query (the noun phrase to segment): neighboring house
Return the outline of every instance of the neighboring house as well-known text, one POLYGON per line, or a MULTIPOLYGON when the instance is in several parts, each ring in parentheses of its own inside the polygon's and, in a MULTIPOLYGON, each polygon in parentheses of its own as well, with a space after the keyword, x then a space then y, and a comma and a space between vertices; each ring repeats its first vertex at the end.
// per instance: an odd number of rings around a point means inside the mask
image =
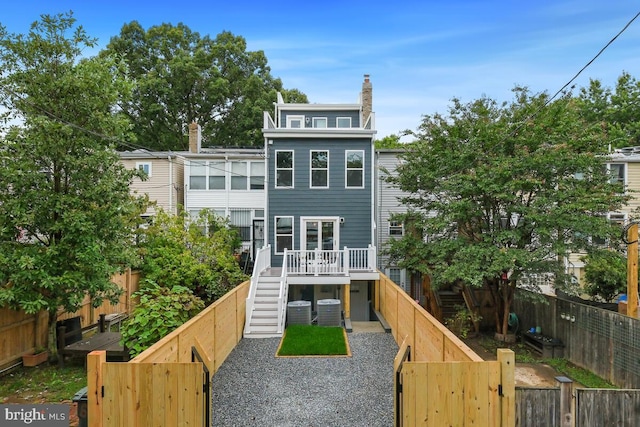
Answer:
POLYGON ((144 216, 150 217, 154 215, 158 207, 171 214, 177 214, 179 206, 183 204, 184 160, 181 153, 169 152, 157 152, 141 149, 133 151, 127 151, 119 153, 123 165, 130 169, 141 169, 147 176, 146 181, 135 177, 130 186, 130 193, 140 195, 144 194, 148 195, 150 201, 155 202, 156 206, 150 206, 144 216))
POLYGON ((375 150, 376 158, 376 193, 375 198, 377 231, 376 236, 376 246, 378 250, 378 268, 416 300, 421 300, 422 293, 420 280, 412 280, 407 271, 390 262, 388 255, 385 255, 385 251, 388 247, 390 240, 403 238, 404 232, 404 223, 393 218, 393 214, 403 214, 407 212, 407 208, 399 200, 405 193, 395 186, 387 182, 386 178, 389 174, 394 175, 400 162, 399 155, 404 149, 379 149, 375 150))
POLYGON ((200 127, 196 124, 190 124, 190 152, 182 154, 185 158, 184 177, 184 209, 195 217, 202 209, 208 209, 223 217, 228 218, 231 224, 239 231, 243 243, 243 249, 252 259, 258 249, 264 246, 264 229, 266 204, 265 177, 265 158, 263 149, 217 148, 200 148, 200 127))
MULTIPOLYGON (((640 201, 636 194, 640 191, 640 147, 628 147, 616 150, 610 154, 606 164, 610 174, 612 182, 619 182, 631 197, 630 201, 617 212, 608 212, 607 215, 610 221, 620 224, 622 228, 633 216, 637 217, 640 201)), ((584 264, 579 258, 585 254, 572 254, 566 261, 567 272, 573 275, 577 281, 584 284, 584 264)), ((607 241, 596 242, 605 246, 607 241)))
POLYGON ((267 158, 267 202, 265 234, 269 248, 255 260, 262 274, 261 281, 252 287, 247 306, 246 336, 281 336, 284 325, 284 311, 287 301, 310 301, 312 311, 317 311, 319 300, 339 300, 345 317, 354 320, 370 320, 373 281, 379 277, 376 266, 374 200, 375 171, 373 142, 375 133, 371 82, 366 74, 360 99, 356 104, 286 104, 279 93, 273 117, 265 111, 264 133, 267 158), (270 287, 268 275, 272 277, 271 299, 261 296, 261 289, 270 287))

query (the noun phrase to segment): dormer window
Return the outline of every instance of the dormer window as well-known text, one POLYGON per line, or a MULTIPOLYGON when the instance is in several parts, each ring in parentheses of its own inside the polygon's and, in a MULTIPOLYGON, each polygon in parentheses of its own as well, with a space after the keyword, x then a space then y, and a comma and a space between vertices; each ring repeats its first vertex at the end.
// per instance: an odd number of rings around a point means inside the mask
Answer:
POLYGON ((339 128, 351 128, 351 117, 337 117, 336 122, 336 127, 339 128))
POLYGON ((327 128, 327 118, 325 117, 314 117, 313 120, 313 127, 316 128, 327 128))
POLYGON ((291 115, 293 116, 287 116, 287 128, 303 128, 304 126, 304 116, 300 115, 295 115, 297 116, 291 115))

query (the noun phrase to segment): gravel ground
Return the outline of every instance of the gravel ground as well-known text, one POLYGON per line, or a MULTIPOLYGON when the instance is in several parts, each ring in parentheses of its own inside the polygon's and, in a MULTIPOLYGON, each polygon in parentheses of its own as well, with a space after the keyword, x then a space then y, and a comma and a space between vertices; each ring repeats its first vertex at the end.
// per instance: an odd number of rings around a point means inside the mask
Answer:
POLYGON ((393 426, 393 360, 399 348, 390 333, 349 333, 348 337, 352 357, 302 358, 275 358, 280 339, 242 339, 214 376, 212 383, 212 426, 290 426, 301 427, 368 426, 393 426))

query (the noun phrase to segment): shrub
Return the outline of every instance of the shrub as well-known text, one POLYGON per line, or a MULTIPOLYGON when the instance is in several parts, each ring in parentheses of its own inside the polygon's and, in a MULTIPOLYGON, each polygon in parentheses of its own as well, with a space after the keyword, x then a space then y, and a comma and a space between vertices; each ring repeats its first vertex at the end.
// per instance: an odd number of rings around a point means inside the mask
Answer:
POLYGON ((163 287, 152 281, 144 279, 141 283, 142 289, 132 295, 140 299, 128 320, 124 322, 122 329, 122 337, 125 345, 128 349, 131 357, 134 357, 177 328, 201 311, 204 307, 204 302, 196 296, 187 287, 177 285, 170 288, 163 287))

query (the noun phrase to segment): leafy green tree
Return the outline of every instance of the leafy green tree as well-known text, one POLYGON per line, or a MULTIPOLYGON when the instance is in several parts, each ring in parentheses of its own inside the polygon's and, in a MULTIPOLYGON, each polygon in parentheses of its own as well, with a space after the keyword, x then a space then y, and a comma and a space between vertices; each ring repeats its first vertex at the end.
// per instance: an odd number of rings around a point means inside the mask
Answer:
POLYGON ((606 144, 611 145, 612 149, 640 145, 640 82, 628 73, 624 71, 616 82, 615 90, 604 87, 599 80, 591 80, 589 86, 580 90, 579 101, 584 116, 589 122, 601 125, 605 131, 607 137, 606 144))
POLYGON ((141 289, 133 295, 138 301, 130 317, 124 324, 122 328, 122 339, 132 358, 136 356, 193 317, 204 308, 204 302, 199 298, 193 295, 192 291, 185 287, 177 285, 170 287, 163 287, 152 281, 145 279, 141 283, 141 289))
POLYGON ((586 284, 585 289, 588 294, 593 297, 598 297, 607 302, 611 301, 618 295, 625 292, 627 288, 627 260, 625 256, 616 251, 605 249, 595 249, 581 259, 585 264, 584 270, 586 284))
POLYGON ((393 134, 378 140, 375 140, 375 149, 393 149, 402 148, 406 145, 400 142, 400 136, 393 134))
POLYGON ((262 51, 247 51, 245 39, 228 32, 222 32, 214 39, 192 31, 184 24, 165 24, 153 26, 146 31, 136 20, 122 26, 120 35, 112 38, 106 49, 101 54, 116 55, 125 59, 129 66, 127 76, 136 84, 132 99, 123 100, 120 107, 131 118, 138 145, 157 150, 186 150, 188 146, 186 126, 195 120, 201 125, 203 146, 261 146, 264 142, 261 134, 263 112, 270 109, 279 90, 292 102, 308 102, 305 95, 296 90, 283 90, 281 81, 271 76, 266 57, 262 51))
POLYGON ((448 115, 426 116, 416 134, 417 141, 409 145, 401 156, 404 161, 398 168, 398 176, 388 178, 408 195, 401 200, 410 208, 410 225, 419 230, 391 243, 389 251, 401 266, 430 275, 435 288, 460 281, 473 286, 487 286, 492 292, 497 308, 495 321, 497 333, 506 334, 510 310, 517 284, 533 274, 554 273, 557 288, 569 282, 564 272, 564 261, 571 252, 585 252, 592 240, 588 237, 612 238, 620 232, 602 215, 616 210, 627 200, 620 188, 610 182, 603 165, 606 137, 601 126, 584 121, 573 98, 564 97, 550 104, 548 94, 531 95, 525 88, 514 88, 514 100, 502 105, 486 97, 466 104, 454 99, 448 115))
POLYGON ((144 211, 143 201, 129 196, 129 185, 135 173, 123 168, 111 141, 125 139, 128 122, 113 112, 117 99, 129 92, 129 85, 117 76, 118 63, 108 57, 81 59, 83 49, 94 46, 95 41, 88 36, 70 14, 52 16, 43 15, 26 34, 10 34, 0 26, 0 102, 6 109, 5 118, 21 125, 6 129, 0 150, 0 306, 26 310, 27 314, 48 311, 49 329, 49 346, 52 356, 56 356, 56 318, 60 308, 72 312, 79 309, 87 293, 96 307, 106 300, 116 301, 120 289, 110 281, 110 276, 136 262, 136 253, 130 242, 140 213, 144 211))
POLYGON ((178 215, 170 215, 161 211, 154 217, 154 221, 144 233, 141 245, 143 256, 142 273, 144 278, 167 288, 181 286, 190 290, 198 297, 203 299, 207 304, 214 301, 247 278, 242 272, 234 254, 241 244, 237 231, 230 228, 226 221, 210 212, 204 210, 198 218, 191 218, 184 212, 178 215))

